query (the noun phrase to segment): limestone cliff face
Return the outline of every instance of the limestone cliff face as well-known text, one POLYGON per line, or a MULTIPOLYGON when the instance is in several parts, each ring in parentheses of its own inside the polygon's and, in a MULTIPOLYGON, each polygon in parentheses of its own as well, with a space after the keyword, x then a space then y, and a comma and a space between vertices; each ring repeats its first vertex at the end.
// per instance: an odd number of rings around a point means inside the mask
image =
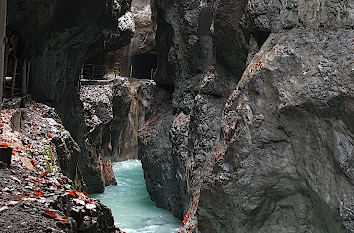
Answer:
POLYGON ((80 91, 80 100, 83 105, 84 118, 85 124, 81 131, 84 136, 84 147, 82 148, 86 153, 80 162, 80 168, 83 174, 89 193, 103 192, 105 187, 112 184, 116 184, 116 182, 112 168, 112 163, 113 159, 111 141, 111 130, 113 118, 113 109, 111 104, 113 96, 113 84, 99 85, 88 85, 82 84, 80 91))
POLYGON ((199 230, 203 232, 353 232, 353 195, 354 191, 353 168, 353 124, 352 120, 354 111, 354 74, 350 66, 350 62, 352 55, 350 41, 354 33, 346 30, 329 31, 323 30, 312 32, 299 30, 283 33, 275 33, 271 35, 246 70, 237 88, 227 101, 222 118, 222 139, 224 147, 217 156, 218 160, 210 175, 206 178, 202 188, 198 210, 199 230))
POLYGON ((123 161, 131 159, 138 159, 138 137, 141 126, 144 123, 146 112, 149 108, 151 96, 151 89, 155 88, 154 82, 150 80, 140 80, 132 78, 120 78, 120 82, 116 83, 115 88, 115 93, 112 104, 113 105, 114 117, 112 125, 112 140, 113 156, 116 161, 123 161))
MULTIPOLYGON (((64 124, 80 147, 82 159, 88 162, 93 150, 97 152, 94 156, 99 157, 99 151, 102 145, 97 145, 91 150, 86 150, 87 146, 85 140, 88 132, 85 128, 83 106, 79 99, 78 73, 85 58, 93 56, 97 51, 93 50, 95 44, 105 42, 105 52, 118 49, 129 43, 133 33, 133 28, 129 19, 130 0, 91 0, 87 1, 79 0, 55 0, 51 1, 39 0, 15 0, 8 2, 8 28, 15 31, 20 39, 19 50, 19 57, 28 59, 31 63, 30 79, 29 83, 31 96, 36 100, 52 105, 57 111, 63 120, 64 124)), ((92 190, 103 190, 93 188, 92 190)), ((80 168, 85 169, 85 165, 80 168)))
POLYGON ((151 6, 151 0, 132 0, 132 8, 131 10, 134 15, 135 27, 136 28, 134 36, 131 41, 131 48, 130 55, 140 54, 144 54, 153 53, 155 46, 155 24, 153 20, 153 14, 151 6))
MULTIPOLYGON (((103 1, 97 0, 85 1, 81 0, 67 1, 31 1, 15 0, 8 3, 8 28, 16 31, 20 38, 20 56, 31 60, 31 74, 30 87, 33 97, 42 101, 50 103, 55 106, 62 118, 68 129, 73 132, 78 132, 79 127, 75 120, 74 108, 78 105, 77 74, 83 61, 84 56, 88 53, 89 46, 94 43, 102 37, 104 31, 110 35, 114 33, 119 34, 124 38, 124 33, 119 31, 118 27, 118 18, 124 14, 129 6, 128 1, 103 1)), ((127 38, 129 39, 131 35, 129 34, 127 38)))
POLYGON ((138 137, 141 127, 149 113, 153 91, 156 87, 154 82, 150 80, 140 80, 129 78, 118 77, 109 81, 105 80, 89 80, 81 82, 80 95, 80 100, 83 106, 84 121, 85 123, 81 129, 84 143, 82 149, 85 153, 80 162, 80 168, 85 180, 89 193, 103 192, 105 187, 117 183, 112 168, 112 162, 117 161, 122 161, 130 159, 138 159, 138 137))
POLYGON ((158 68, 155 80, 158 84, 174 88, 171 110, 166 109, 160 120, 169 124, 157 124, 150 138, 139 153, 142 159, 145 175, 152 199, 160 205, 170 209, 180 218, 184 214, 182 231, 223 232, 353 232, 353 194, 354 181, 352 176, 353 164, 352 136, 353 132, 353 94, 354 76, 350 59, 353 54, 353 4, 348 1, 303 1, 299 0, 283 1, 229 1, 181 1, 175 2, 156 0, 152 3, 156 9, 158 68), (169 200, 172 192, 176 193, 176 186, 182 205, 169 200), (171 148, 172 152, 158 155, 155 151, 162 147, 171 148), (161 160, 157 167, 155 157, 161 160))

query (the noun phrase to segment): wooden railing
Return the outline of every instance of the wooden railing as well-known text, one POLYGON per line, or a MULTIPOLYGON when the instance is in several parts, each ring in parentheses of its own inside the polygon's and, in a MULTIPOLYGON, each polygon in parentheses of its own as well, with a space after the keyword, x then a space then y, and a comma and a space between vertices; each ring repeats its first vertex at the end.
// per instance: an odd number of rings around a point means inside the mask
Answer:
POLYGON ((22 59, 13 58, 13 66, 10 71, 9 69, 6 76, 5 77, 4 89, 6 90, 10 90, 10 93, 8 97, 12 98, 16 96, 26 96, 28 88, 29 82, 30 66, 30 62, 25 59, 21 60, 22 59))

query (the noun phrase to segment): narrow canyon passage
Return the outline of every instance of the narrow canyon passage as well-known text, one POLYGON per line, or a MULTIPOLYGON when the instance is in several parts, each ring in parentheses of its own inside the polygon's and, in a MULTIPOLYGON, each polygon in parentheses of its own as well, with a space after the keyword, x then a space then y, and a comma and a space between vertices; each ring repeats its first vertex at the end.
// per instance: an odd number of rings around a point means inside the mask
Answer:
POLYGON ((0 233, 46 232, 57 233, 301 233, 354 233, 354 1, 348 0, 176 0, 0 0, 0 132, 0 233))
POLYGON ((91 195, 91 197, 101 200, 101 202, 111 209, 115 220, 115 224, 121 228, 124 232, 131 233, 170 233, 177 232, 180 225, 179 220, 174 217, 171 212, 156 207, 154 202, 151 201, 146 188, 141 162, 137 160, 130 160, 113 164, 113 169, 118 182, 118 186, 113 186, 107 187, 104 193, 91 195))

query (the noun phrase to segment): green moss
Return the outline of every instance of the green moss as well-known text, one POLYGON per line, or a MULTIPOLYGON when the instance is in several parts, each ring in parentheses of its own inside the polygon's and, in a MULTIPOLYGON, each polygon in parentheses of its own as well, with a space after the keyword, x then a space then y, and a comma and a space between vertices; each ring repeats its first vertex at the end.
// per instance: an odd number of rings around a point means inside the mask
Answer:
POLYGON ((77 169, 79 168, 76 168, 75 178, 71 181, 73 182, 72 185, 72 189, 75 190, 81 190, 82 192, 82 186, 79 178, 77 169))
POLYGON ((48 160, 47 161, 47 168, 50 173, 54 172, 53 171, 54 166, 55 168, 55 157, 52 150, 51 146, 46 144, 45 146, 47 147, 42 151, 42 153, 43 155, 48 157, 50 159, 48 160))

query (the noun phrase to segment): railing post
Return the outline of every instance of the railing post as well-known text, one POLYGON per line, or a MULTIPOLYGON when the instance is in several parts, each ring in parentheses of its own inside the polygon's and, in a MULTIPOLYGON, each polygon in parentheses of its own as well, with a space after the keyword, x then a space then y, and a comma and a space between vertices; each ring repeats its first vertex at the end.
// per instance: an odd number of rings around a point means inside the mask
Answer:
POLYGON ((26 88, 27 84, 27 60, 25 59, 24 58, 23 63, 22 70, 23 76, 21 80, 21 94, 22 96, 26 96, 27 94, 27 86, 26 88))
POLYGON ((7 0, 1 0, 0 3, 0 111, 2 107, 3 97, 3 84, 4 76, 7 74, 4 74, 4 61, 5 45, 6 25, 6 18, 7 4, 7 0))
POLYGON ((11 95, 12 99, 14 97, 15 87, 16 80, 17 70, 17 58, 13 58, 15 59, 13 73, 12 82, 11 91, 11 95))
POLYGON ((79 73, 79 80, 83 79, 83 74, 84 70, 83 72, 84 65, 82 65, 79 73))
POLYGON ((26 75, 27 73, 26 82, 26 89, 28 93, 29 85, 30 71, 30 61, 28 61, 27 66, 27 71, 26 75))
POLYGON ((121 76, 121 62, 118 66, 117 70, 118 74, 118 76, 121 76))

